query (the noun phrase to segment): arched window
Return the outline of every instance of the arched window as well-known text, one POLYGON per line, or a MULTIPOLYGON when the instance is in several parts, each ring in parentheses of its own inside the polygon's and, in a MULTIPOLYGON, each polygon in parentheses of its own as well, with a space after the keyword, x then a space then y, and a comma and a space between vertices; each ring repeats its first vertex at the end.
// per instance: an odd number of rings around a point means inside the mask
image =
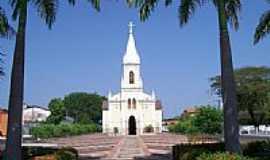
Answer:
POLYGON ((132 103, 133 109, 136 109, 136 102, 135 98, 133 98, 132 103))
POLYGON ((130 71, 129 74, 129 82, 130 84, 134 84, 134 75, 133 71, 130 71))
POLYGON ((131 99, 128 99, 128 109, 131 109, 131 99))

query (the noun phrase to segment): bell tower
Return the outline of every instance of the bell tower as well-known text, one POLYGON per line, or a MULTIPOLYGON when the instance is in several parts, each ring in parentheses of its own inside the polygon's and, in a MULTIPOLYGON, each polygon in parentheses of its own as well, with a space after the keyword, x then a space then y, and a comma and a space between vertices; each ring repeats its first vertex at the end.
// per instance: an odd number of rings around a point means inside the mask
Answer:
POLYGON ((136 46, 135 37, 134 39, 133 30, 134 24, 131 22, 129 22, 129 27, 128 40, 126 50, 123 58, 122 67, 121 89, 121 91, 131 91, 129 92, 136 91, 143 91, 143 84, 140 71, 140 57, 137 51, 136 46))

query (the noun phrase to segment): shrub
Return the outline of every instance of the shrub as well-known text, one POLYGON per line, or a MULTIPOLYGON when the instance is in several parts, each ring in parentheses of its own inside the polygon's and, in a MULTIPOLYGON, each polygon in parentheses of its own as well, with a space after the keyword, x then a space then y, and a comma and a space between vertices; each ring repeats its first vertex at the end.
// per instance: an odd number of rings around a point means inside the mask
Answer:
POLYGON ((152 125, 149 125, 145 127, 144 130, 145 133, 150 133, 154 132, 154 129, 152 125))
POLYGON ((199 133, 199 129, 194 125, 194 117, 189 117, 182 119, 177 122, 177 124, 170 126, 169 127, 169 131, 172 132, 176 133, 191 134, 199 133))
POLYGON ((118 134, 119 132, 119 131, 118 127, 115 127, 113 128, 114 134, 118 134))
POLYGON ((78 152, 76 149, 72 148, 63 148, 59 149, 46 147, 23 147, 23 159, 26 160, 64 160, 77 160, 78 158, 78 152))
POLYGON ((219 152, 220 153, 204 153, 197 157, 196 160, 252 160, 254 159, 250 158, 239 155, 227 153, 223 153, 219 152))
POLYGON ((27 160, 32 158, 35 157, 43 157, 45 155, 53 155, 57 150, 56 148, 52 148, 38 147, 23 147, 22 151, 23 155, 23 159, 27 160))
POLYGON ((65 148, 58 150, 55 154, 55 156, 56 160, 77 160, 78 158, 78 154, 76 150, 72 148, 65 148))
POLYGON ((251 142, 243 146, 243 155, 253 157, 255 157, 261 160, 268 160, 270 156, 270 140, 266 141, 261 141, 251 142))
POLYGON ((211 143, 207 144, 181 144, 174 146, 173 147, 173 159, 176 160, 195 160, 196 158, 197 157, 203 153, 214 153, 220 151, 224 151, 224 147, 225 148, 223 143, 211 143))
POLYGON ((61 124, 57 125, 51 124, 41 124, 40 126, 32 128, 31 130, 31 134, 36 138, 42 138, 44 139, 54 137, 62 137, 75 135, 79 135, 83 134, 99 132, 100 131, 100 127, 99 127, 95 124, 61 124))
POLYGON ((207 134, 220 134, 222 130, 222 121, 223 121, 222 117, 222 112, 219 110, 213 107, 209 106, 203 106, 199 108, 198 107, 198 111, 196 114, 187 116, 182 118, 178 120, 177 124, 170 126, 169 127, 169 131, 172 132, 186 134, 196 134, 200 133, 207 134))
POLYGON ((220 134, 222 131, 222 125, 221 125, 223 121, 222 111, 216 108, 209 106, 205 106, 207 107, 203 107, 199 108, 199 112, 196 115, 194 119, 194 124, 198 129, 201 133, 210 134, 220 134))

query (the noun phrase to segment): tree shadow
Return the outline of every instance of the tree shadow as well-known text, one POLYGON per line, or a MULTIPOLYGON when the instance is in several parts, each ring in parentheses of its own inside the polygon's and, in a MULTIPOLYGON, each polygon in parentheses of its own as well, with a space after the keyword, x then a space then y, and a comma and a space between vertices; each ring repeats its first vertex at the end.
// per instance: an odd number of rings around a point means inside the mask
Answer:
POLYGON ((168 153, 169 154, 152 154, 149 156, 139 157, 135 157, 134 160, 171 160, 172 158, 172 154, 168 153))
MULTIPOLYGON (((136 157, 132 159, 134 160, 170 160, 172 159, 172 155, 170 154, 153 154, 149 156, 140 157, 136 157)), ((80 157, 79 160, 104 160, 108 158, 100 157, 92 157, 88 156, 90 157, 80 157)), ((117 159, 118 158, 114 159, 117 160, 117 159)))

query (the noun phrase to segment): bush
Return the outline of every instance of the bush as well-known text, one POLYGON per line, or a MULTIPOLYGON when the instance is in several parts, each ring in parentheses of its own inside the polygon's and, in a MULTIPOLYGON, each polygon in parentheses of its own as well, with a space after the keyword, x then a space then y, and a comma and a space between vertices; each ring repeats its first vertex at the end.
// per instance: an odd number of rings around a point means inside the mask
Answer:
MULTIPOLYGON (((174 160, 194 160, 198 157, 201 156, 201 160, 227 160, 227 158, 228 154, 227 156, 225 152, 225 147, 224 143, 206 143, 202 144, 181 144, 174 146, 173 147, 173 156, 174 160), (205 154, 204 157, 200 155, 205 154), (202 159, 202 158, 206 158, 207 159, 202 159)), ((270 154, 270 140, 268 141, 261 141, 253 142, 246 144, 242 144, 243 155, 249 157, 251 158, 249 158, 243 157, 235 155, 231 155, 231 159, 228 159, 229 160, 269 160, 270 154)))
POLYGON ((209 153, 211 154, 207 153, 204 153, 197 157, 196 160, 254 160, 251 158, 245 157, 240 155, 225 153, 221 153, 221 152, 219 153, 213 153, 215 154, 211 153, 213 154, 209 153))
POLYGON ((78 158, 78 152, 76 149, 72 148, 63 148, 59 149, 46 147, 23 147, 23 159, 26 160, 77 160, 78 158))
POLYGON ((149 125, 145 127, 144 130, 145 133, 150 133, 154 132, 154 129, 152 125, 149 125))
POLYGON ((55 137, 61 137, 77 135, 85 134, 90 133, 100 132, 100 127, 95 124, 61 124, 57 125, 51 124, 41 124, 40 126, 32 128, 31 130, 31 134, 36 138, 41 138, 43 139, 55 137))
POLYGON ((169 132, 179 133, 188 134, 192 134, 199 133, 199 129, 194 125, 194 117, 188 117, 183 119, 182 119, 177 122, 177 124, 169 126, 169 132))
POLYGON ((203 107, 199 108, 199 113, 195 116, 194 120, 194 124, 198 129, 201 133, 208 134, 220 134, 222 131, 222 126, 223 118, 222 111, 216 108, 209 106, 205 106, 207 107, 203 107))
POLYGON ((75 149, 71 148, 65 148, 58 150, 55 154, 55 156, 56 160, 77 160, 78 158, 78 153, 75 149))
POLYGON ((177 124, 170 126, 169 127, 169 131, 172 132, 186 134, 196 134, 200 133, 205 134, 220 134, 222 131, 222 124, 223 120, 222 117, 222 112, 219 110, 213 107, 209 106, 203 106, 197 109, 198 113, 188 116, 182 118, 178 120, 177 124))
POLYGON ((270 159, 269 156, 270 158, 270 140, 266 141, 258 141, 249 143, 243 146, 243 155, 252 157, 256 157, 258 159, 262 160, 266 160, 270 159))
POLYGON ((114 127, 113 130, 115 135, 119 133, 119 131, 118 127, 114 127))
POLYGON ((224 147, 225 148, 223 143, 210 143, 208 144, 181 144, 174 146, 173 147, 173 159, 176 160, 194 160, 200 155, 204 153, 214 153, 220 151, 224 151, 224 147))
POLYGON ((28 160, 33 158, 34 157, 43 157, 45 155, 53 155, 57 150, 56 148, 52 148, 36 147, 23 147, 22 151, 23 157, 24 160, 28 160))

